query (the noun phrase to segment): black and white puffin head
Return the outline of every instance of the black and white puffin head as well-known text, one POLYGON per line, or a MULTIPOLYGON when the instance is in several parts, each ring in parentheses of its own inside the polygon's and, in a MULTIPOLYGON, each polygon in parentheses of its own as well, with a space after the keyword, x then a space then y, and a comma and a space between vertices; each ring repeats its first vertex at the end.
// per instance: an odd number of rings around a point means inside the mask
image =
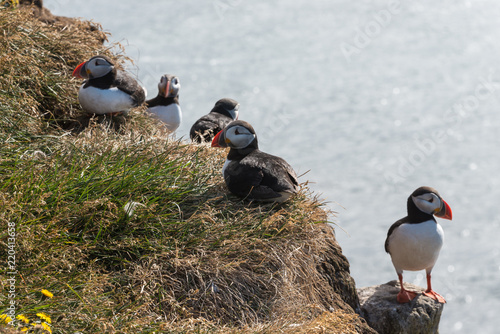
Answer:
POLYGON ((158 82, 158 85, 159 95, 166 98, 171 97, 175 97, 178 95, 180 88, 181 87, 179 78, 174 75, 166 74, 161 77, 159 84, 158 82))
POLYGON ((239 150, 244 149, 250 147, 257 149, 258 147, 258 143, 256 134, 253 128, 249 123, 244 121, 238 120, 230 123, 221 131, 213 138, 211 146, 214 147, 228 147, 239 150))
POLYGON ((211 113, 218 113, 230 117, 234 120, 237 120, 239 115, 239 103, 235 100, 228 98, 223 98, 219 100, 218 100, 211 111, 211 113))
POLYGON ((78 65, 73 72, 72 75, 78 78, 90 79, 99 78, 104 76, 109 73, 114 69, 114 65, 112 61, 106 56, 99 55, 91 58, 89 60, 78 65))
POLYGON ((452 213, 451 209, 448 204, 444 201, 436 190, 430 187, 420 187, 413 192, 408 199, 408 210, 409 216, 416 209, 426 214, 431 215, 435 215, 436 217, 452 220, 452 213))

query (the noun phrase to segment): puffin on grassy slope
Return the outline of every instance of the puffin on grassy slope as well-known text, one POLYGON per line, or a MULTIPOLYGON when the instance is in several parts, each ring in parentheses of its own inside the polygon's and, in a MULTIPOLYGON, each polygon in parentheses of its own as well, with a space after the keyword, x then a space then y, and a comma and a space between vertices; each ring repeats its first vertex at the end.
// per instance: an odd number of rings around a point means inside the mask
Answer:
POLYGON ((177 76, 166 74, 162 76, 158 85, 158 95, 154 98, 146 101, 146 105, 148 106, 148 111, 152 113, 155 117, 163 122, 168 130, 171 132, 175 131, 179 126, 182 120, 182 114, 179 102, 180 81, 177 76))
POLYGON ((233 121, 214 137, 212 143, 212 147, 231 147, 222 171, 225 182, 229 190, 235 195, 252 200, 283 202, 297 192, 298 188, 298 182, 296 174, 290 165, 282 158, 265 153, 258 149, 258 143, 256 134, 252 126, 248 123, 244 121, 233 121))
POLYGON ((80 88, 78 96, 80 104, 85 112, 96 114, 117 114, 126 113, 132 108, 141 105, 145 99, 145 91, 133 77, 126 72, 116 68, 113 62, 108 57, 101 55, 90 58, 89 60, 78 65, 73 72, 73 76, 86 79, 80 88))
POLYGON ((210 142, 217 133, 221 131, 231 122, 238 119, 239 109, 239 102, 229 98, 224 98, 217 101, 210 113, 197 120, 190 129, 190 137, 193 142, 210 142))
POLYGON ((433 215, 445 219, 452 220, 452 212, 449 206, 441 197, 435 189, 428 187, 420 187, 413 192, 409 197, 407 203, 408 215, 394 223, 390 228, 385 243, 385 251, 390 254, 400 282, 401 289, 397 296, 398 303, 405 303, 410 301, 416 297, 416 292, 405 290, 403 284, 403 270, 417 271, 425 269, 427 278, 427 289, 423 294, 436 300, 441 303, 445 303, 445 299, 440 295, 431 289, 431 272, 435 264, 444 240, 444 233, 442 228, 436 221, 433 215))

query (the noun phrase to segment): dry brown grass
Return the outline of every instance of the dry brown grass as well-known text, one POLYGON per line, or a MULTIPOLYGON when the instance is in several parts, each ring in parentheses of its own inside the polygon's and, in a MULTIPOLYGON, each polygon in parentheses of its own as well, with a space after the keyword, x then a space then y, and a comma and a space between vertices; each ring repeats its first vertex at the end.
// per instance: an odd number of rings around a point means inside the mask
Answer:
MULTIPOLYGON (((0 23, 2 27, 2 37, 0 47, 0 68, 2 72, 0 77, 2 90, 0 96, 0 103, 6 106, 10 105, 12 96, 17 96, 16 103, 8 108, 17 113, 24 113, 34 118, 43 117, 56 119, 62 116, 74 116, 79 110, 75 92, 77 82, 73 80, 68 80, 74 67, 83 60, 97 53, 106 52, 100 40, 106 37, 97 24, 75 20, 73 25, 47 25, 37 20, 31 19, 32 15, 29 11, 2 9, 0 13, 0 23)), ((42 130, 34 128, 30 132, 42 130)), ((41 123, 33 122, 34 126, 41 123)))

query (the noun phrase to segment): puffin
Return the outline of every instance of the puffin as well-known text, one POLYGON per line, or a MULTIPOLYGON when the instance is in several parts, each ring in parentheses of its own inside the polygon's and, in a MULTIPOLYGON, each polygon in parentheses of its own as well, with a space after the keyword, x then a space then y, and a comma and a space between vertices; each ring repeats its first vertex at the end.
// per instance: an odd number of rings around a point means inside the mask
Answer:
POLYGON ((247 122, 241 120, 237 120, 230 123, 212 139, 211 147, 230 147, 230 149, 222 170, 223 177, 230 192, 242 198, 256 201, 275 202, 281 203, 289 199, 292 195, 297 193, 299 185, 295 171, 292 168, 285 160, 279 157, 265 153, 259 150, 257 136, 252 126, 247 122))
POLYGON ((179 102, 179 91, 181 86, 179 78, 175 75, 165 74, 161 78, 158 84, 158 94, 155 98, 145 101, 149 112, 153 114, 153 116, 163 122, 168 131, 171 132, 175 131, 179 126, 182 120, 182 114, 179 102))
POLYGON ((192 141, 200 143, 205 142, 210 142, 216 134, 221 131, 231 122, 238 119, 239 111, 239 103, 233 99, 227 98, 222 98, 216 102, 212 110, 206 115, 197 120, 190 129, 190 137, 192 141))
POLYGON ((397 221, 389 228, 385 242, 385 251, 390 254, 392 262, 397 273, 401 288, 396 300, 400 303, 405 303, 409 302, 415 298, 417 294, 415 292, 404 289, 403 282, 403 270, 415 271, 426 270, 427 288, 423 294, 441 303, 446 303, 445 299, 431 288, 431 272, 437 260, 439 253, 444 241, 444 233, 442 228, 437 222, 434 216, 445 219, 452 220, 452 214, 451 208, 435 189, 428 187, 418 187, 409 197, 407 201, 407 216, 397 221))
POLYGON ((103 55, 97 55, 78 65, 74 70, 72 74, 74 77, 86 79, 83 83, 79 90, 78 97, 82 109, 88 113, 101 115, 105 114, 112 115, 126 114, 129 110, 142 104, 145 100, 145 90, 131 75, 124 71, 117 68, 113 62, 107 57, 103 55))

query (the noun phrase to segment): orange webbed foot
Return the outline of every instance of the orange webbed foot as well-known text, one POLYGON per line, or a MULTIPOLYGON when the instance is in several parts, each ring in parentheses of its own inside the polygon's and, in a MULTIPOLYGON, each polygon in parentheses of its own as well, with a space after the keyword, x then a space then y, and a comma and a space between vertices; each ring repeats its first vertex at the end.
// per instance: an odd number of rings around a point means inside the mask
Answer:
POLYGON ((406 290, 402 290, 398 293, 397 297, 397 301, 402 304, 403 303, 407 303, 414 299, 417 295, 415 292, 406 290))
POLYGON ((446 301, 441 295, 436 292, 432 290, 425 290, 427 291, 423 292, 424 295, 437 301, 440 303, 446 303, 446 301))

